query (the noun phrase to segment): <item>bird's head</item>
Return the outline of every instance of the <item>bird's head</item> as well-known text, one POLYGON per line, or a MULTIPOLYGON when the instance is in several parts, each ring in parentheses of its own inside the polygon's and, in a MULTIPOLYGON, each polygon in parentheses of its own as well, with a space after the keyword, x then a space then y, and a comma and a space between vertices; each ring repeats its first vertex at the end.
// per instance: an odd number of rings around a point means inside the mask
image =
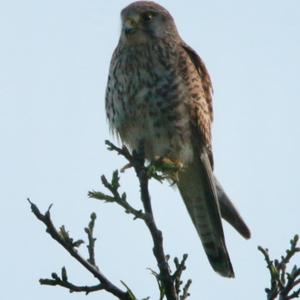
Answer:
POLYGON ((147 42, 152 39, 163 38, 174 38, 178 37, 176 26, 172 17, 168 11, 164 8, 156 3, 149 1, 136 1, 131 4, 123 9, 121 13, 122 27, 121 40, 127 43, 134 44, 138 44, 147 42))

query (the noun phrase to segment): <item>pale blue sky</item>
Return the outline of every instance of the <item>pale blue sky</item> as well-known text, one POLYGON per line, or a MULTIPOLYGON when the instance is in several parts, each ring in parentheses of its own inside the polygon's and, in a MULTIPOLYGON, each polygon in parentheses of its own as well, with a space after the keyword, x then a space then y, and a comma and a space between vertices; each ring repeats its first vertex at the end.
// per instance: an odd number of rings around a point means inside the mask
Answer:
MULTIPOLYGON (((67 255, 62 248, 46 235, 43 227, 30 213, 26 198, 30 197, 43 211, 53 202, 53 217, 57 225, 64 223, 74 236, 84 237, 83 229, 92 211, 97 212, 97 260, 103 272, 117 284, 123 279, 140 297, 152 296, 156 300, 156 284, 146 267, 156 268, 151 251, 151 242, 148 232, 138 220, 134 222, 117 207, 87 199, 87 190, 100 189, 100 174, 108 174, 124 165, 124 160, 105 150, 104 142, 109 136, 104 110, 104 94, 110 57, 117 42, 120 28, 119 12, 129 1, 62 0, 40 1, 2 0, 0 4, 0 136, 1 142, 0 153, 1 287, 1 300, 62 299, 88 299, 84 295, 70 294, 64 289, 39 286, 38 280, 65 265, 72 281, 83 284, 94 283, 93 278, 67 255)), ((236 274, 236 280, 225 279, 214 273, 208 263, 199 240, 177 191, 166 185, 150 184, 158 226, 164 231, 166 252, 173 256, 189 253, 185 278, 193 278, 191 300, 238 299, 248 300, 265 298, 264 288, 270 283, 263 259, 256 249, 258 244, 269 247, 275 257, 283 252, 293 234, 300 233, 299 175, 300 131, 300 82, 299 78, 300 56, 300 0, 230 1, 159 1, 173 14, 182 37, 202 56, 212 77, 215 92, 214 155, 217 175, 252 229, 253 238, 246 242, 226 224, 225 229, 227 243, 236 274)), ((122 177, 123 186, 135 205, 139 205, 136 183, 132 170, 122 177)), ((89 299, 113 299, 107 293, 88 295, 89 299)), ((300 263, 300 256, 294 261, 300 263)))

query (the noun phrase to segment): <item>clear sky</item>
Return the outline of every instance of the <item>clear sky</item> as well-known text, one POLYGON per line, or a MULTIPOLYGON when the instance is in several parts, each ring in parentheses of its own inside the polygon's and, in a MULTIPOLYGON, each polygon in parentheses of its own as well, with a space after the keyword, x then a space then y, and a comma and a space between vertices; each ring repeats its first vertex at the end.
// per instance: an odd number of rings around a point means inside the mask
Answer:
MULTIPOLYGON (((29 197, 44 210, 53 202, 52 214, 56 225, 65 224, 74 237, 84 237, 83 227, 87 224, 91 211, 97 212, 97 261, 103 272, 117 284, 123 279, 140 298, 148 296, 157 299, 155 280, 146 268, 157 268, 152 254, 149 234, 140 221, 134 221, 119 208, 87 198, 87 192, 93 189, 100 190, 100 174, 110 175, 113 170, 122 167, 126 161, 105 150, 104 142, 109 136, 104 110, 104 95, 110 58, 118 39, 120 27, 119 12, 130 1, 28 0, 0 1, 0 176, 1 300, 64 299, 87 299, 85 295, 71 294, 60 288, 43 287, 38 284, 39 277, 47 277, 65 265, 73 282, 83 284, 96 282, 61 247, 45 234, 44 228, 31 214, 25 198, 29 197)), ((166 252, 172 256, 189 253, 185 278, 193 278, 191 300, 236 299, 265 299, 264 288, 270 283, 263 259, 257 249, 257 245, 269 246, 272 255, 278 256, 285 250, 293 234, 300 233, 300 197, 299 184, 300 122, 299 118, 300 104, 300 0, 206 1, 159 1, 173 14, 182 37, 202 56, 212 77, 215 92, 214 101, 215 117, 213 139, 216 173, 251 228, 253 237, 250 241, 244 241, 230 226, 225 225, 226 239, 236 275, 234 280, 225 279, 214 273, 208 263, 199 240, 177 191, 166 184, 151 183, 153 203, 158 225, 164 232, 166 252)), ((138 191, 133 171, 128 171, 122 178, 123 187, 134 205, 139 206, 138 191)), ((109 294, 88 295, 89 299, 113 299, 109 294)), ((300 264, 300 256, 294 261, 300 264)))

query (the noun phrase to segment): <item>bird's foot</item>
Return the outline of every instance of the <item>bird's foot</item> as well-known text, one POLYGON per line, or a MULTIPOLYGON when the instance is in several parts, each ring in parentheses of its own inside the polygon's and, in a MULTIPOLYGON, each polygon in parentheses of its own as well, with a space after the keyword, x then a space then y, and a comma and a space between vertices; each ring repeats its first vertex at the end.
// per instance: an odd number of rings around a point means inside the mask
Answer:
POLYGON ((148 167, 148 174, 152 177, 160 181, 164 180, 165 179, 171 180, 172 184, 174 184, 178 182, 179 178, 179 173, 181 169, 182 171, 183 165, 182 161, 177 160, 173 160, 167 157, 158 157, 153 161, 152 161, 148 167))

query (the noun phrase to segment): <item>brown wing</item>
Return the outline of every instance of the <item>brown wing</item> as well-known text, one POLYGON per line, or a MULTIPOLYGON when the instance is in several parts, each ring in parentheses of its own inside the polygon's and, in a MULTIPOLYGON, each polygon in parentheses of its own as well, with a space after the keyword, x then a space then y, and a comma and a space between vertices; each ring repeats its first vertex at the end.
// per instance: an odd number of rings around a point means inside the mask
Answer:
POLYGON ((212 92, 211 81, 205 66, 196 52, 184 43, 182 43, 183 57, 183 64, 185 68, 182 67, 183 77, 186 81, 188 92, 188 97, 186 101, 189 112, 189 116, 193 138, 192 142, 194 153, 192 162, 188 165, 184 171, 179 173, 179 179, 177 184, 183 199, 201 240, 210 263, 215 271, 226 277, 234 277, 234 273, 225 242, 224 234, 222 226, 220 208, 212 169, 213 165, 213 157, 211 147, 211 124, 213 119, 212 102, 212 92))
POLYGON ((213 158, 211 142, 211 126, 213 119, 213 115, 212 96, 213 92, 211 80, 207 70, 203 62, 196 52, 190 47, 187 44, 183 43, 182 46, 185 51, 196 69, 201 82, 200 93, 199 88, 196 83, 197 90, 195 88, 196 93, 194 99, 195 105, 193 105, 193 111, 189 112, 191 113, 192 124, 194 125, 196 133, 200 134, 202 142, 207 150, 212 168, 213 168, 213 158), (199 94, 198 96, 197 91, 199 94))

